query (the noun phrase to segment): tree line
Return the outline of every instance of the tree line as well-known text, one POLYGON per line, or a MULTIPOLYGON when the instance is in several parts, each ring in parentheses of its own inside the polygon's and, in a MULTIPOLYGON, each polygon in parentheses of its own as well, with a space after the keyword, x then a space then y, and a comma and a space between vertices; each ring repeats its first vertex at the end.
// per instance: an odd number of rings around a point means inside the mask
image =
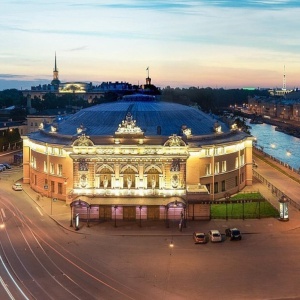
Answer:
MULTIPOLYGON (((174 88, 168 87, 160 90, 160 97, 162 101, 172 102, 187 105, 196 105, 204 111, 214 111, 228 107, 230 104, 235 105, 241 105, 247 102, 248 97, 259 96, 267 96, 268 92, 265 90, 223 89, 201 88, 192 87, 186 88, 174 88)), ((82 107, 83 108, 105 102, 109 102, 116 101, 121 98, 121 95, 114 92, 105 92, 101 98, 94 97, 90 102, 75 94, 65 94, 57 96, 55 93, 46 93, 42 99, 34 97, 31 102, 31 106, 39 112, 47 109, 64 108, 69 105, 82 107)), ((26 109, 25 111, 27 100, 21 91, 14 89, 9 89, 7 90, 0 91, 0 107, 3 108, 14 106, 22 110, 17 113, 26 115, 26 109)))

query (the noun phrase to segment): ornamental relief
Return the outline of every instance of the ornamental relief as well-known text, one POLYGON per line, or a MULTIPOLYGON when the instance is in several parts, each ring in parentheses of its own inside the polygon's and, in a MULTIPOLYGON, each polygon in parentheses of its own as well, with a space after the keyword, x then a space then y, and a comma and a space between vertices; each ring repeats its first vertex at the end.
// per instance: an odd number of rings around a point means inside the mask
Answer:
POLYGON ((175 147, 185 147, 186 145, 186 144, 182 139, 181 137, 176 135, 177 134, 173 134, 173 135, 169 137, 169 139, 165 142, 164 146, 175 147))
POLYGON ((138 170, 138 165, 136 164, 122 164, 120 167, 120 173, 126 173, 130 172, 131 173, 132 171, 137 174, 139 173, 138 170))
POLYGON ((116 173, 114 171, 114 165, 106 164, 97 164, 95 167, 95 173, 98 174, 103 173, 105 171, 106 173, 110 173, 112 174, 116 173))
POLYGON ((73 146, 86 147, 90 147, 94 146, 94 144, 90 138, 91 137, 84 135, 86 134, 81 134, 83 135, 78 136, 78 138, 74 141, 73 146))
POLYGON ((114 152, 115 152, 113 148, 103 148, 105 149, 101 148, 99 148, 96 150, 97 154, 106 154, 111 155, 109 154, 114 154, 114 152))

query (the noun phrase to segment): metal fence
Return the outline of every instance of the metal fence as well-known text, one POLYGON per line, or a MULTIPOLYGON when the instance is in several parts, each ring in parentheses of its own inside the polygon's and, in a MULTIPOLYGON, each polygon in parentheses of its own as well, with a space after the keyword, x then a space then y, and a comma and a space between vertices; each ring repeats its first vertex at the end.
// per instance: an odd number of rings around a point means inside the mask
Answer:
MULTIPOLYGON (((275 186, 264 177, 260 174, 257 171, 253 170, 253 176, 258 179, 261 183, 267 186, 268 188, 272 193, 272 194, 278 198, 278 201, 282 196, 286 196, 285 197, 292 206, 299 210, 300 210, 300 204, 290 198, 275 186)), ((275 207, 272 203, 271 204, 275 207)))

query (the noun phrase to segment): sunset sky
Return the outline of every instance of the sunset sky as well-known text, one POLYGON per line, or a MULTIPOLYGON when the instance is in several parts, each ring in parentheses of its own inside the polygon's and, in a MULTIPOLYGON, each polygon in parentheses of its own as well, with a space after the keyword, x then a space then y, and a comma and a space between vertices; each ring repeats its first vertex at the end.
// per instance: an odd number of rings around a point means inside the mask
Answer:
POLYGON ((8 88, 26 89, 33 85, 48 83, 52 80, 55 51, 59 72, 59 78, 62 82, 79 81, 98 83, 105 81, 123 81, 135 84, 145 83, 148 65, 153 84, 160 87, 210 87, 214 88, 269 87, 282 87, 285 66, 287 88, 300 87, 300 41, 299 37, 300 21, 300 1, 296 0, 180 0, 165 1, 161 0, 118 0, 77 0, 25 0, 0 0, 1 17, 0 22, 0 90, 8 88))

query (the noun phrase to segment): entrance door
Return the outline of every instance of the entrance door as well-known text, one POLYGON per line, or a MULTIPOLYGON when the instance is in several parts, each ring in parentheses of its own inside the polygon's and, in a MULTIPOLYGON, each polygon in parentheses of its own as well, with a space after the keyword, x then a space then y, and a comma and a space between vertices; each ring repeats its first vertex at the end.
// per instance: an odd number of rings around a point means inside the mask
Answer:
POLYGON ((160 218, 160 207, 158 206, 148 206, 147 209, 147 219, 150 220, 159 220, 160 218))
POLYGON ((123 206, 123 219, 126 220, 136 220, 136 208, 134 205, 133 207, 129 206, 125 206, 124 208, 123 206))

